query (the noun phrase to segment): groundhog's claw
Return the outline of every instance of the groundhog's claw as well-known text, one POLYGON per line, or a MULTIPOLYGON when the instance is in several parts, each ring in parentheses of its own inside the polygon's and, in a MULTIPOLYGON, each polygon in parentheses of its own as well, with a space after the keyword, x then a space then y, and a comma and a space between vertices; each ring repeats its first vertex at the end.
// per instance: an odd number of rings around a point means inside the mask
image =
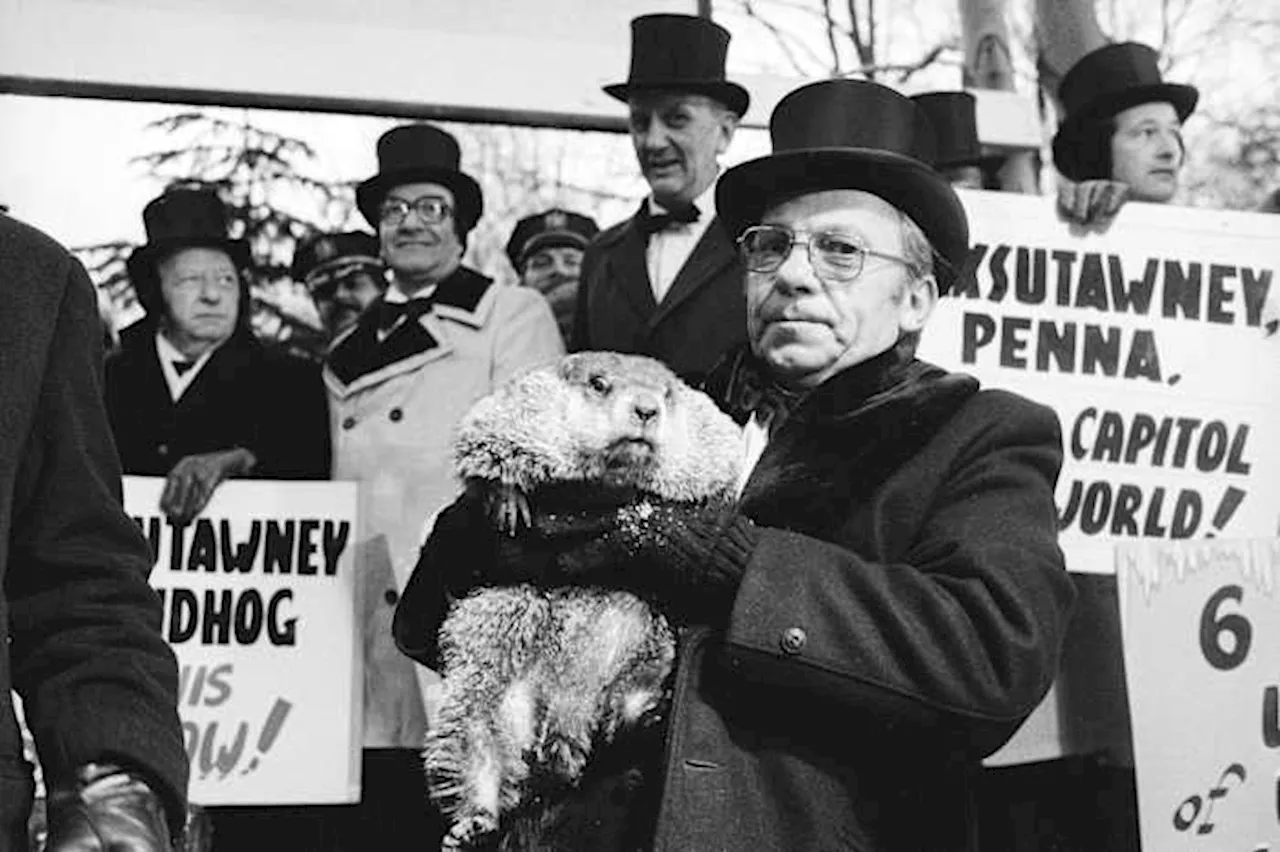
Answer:
POLYGON ((488 517, 497 530, 510 536, 514 536, 533 522, 529 502, 522 489, 514 485, 499 483, 492 486, 488 491, 486 497, 488 517))
POLYGON ((498 826, 496 819, 487 814, 480 814, 461 819, 454 823, 442 841, 441 848, 442 852, 456 852, 473 848, 487 835, 497 830, 498 826))

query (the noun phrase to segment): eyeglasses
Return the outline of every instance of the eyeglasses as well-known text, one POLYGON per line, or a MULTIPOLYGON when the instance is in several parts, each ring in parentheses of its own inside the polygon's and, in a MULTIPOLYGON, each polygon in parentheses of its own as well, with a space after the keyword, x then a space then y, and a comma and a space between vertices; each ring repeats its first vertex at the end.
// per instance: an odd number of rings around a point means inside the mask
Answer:
POLYGON ((897 261, 911 267, 911 262, 902 257, 868 249, 850 237, 838 233, 822 232, 809 234, 806 240, 799 237, 801 233, 779 225, 760 225, 747 228, 736 240, 748 271, 763 273, 775 273, 785 262, 795 245, 805 243, 809 261, 819 279, 840 283, 851 283, 862 273, 866 257, 871 256, 897 261))
POLYGON ((416 212, 420 219, 427 224, 438 224, 444 222, 453 212, 453 207, 443 199, 433 196, 423 196, 411 202, 398 198, 389 198, 383 201, 379 209, 379 216, 381 223, 391 226, 398 226, 406 219, 410 211, 416 212))

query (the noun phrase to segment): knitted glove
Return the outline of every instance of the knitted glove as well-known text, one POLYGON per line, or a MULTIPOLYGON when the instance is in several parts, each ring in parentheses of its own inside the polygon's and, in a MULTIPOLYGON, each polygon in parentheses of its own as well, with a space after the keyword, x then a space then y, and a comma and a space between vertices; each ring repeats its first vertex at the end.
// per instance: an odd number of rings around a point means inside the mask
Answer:
POLYGON ((48 837, 45 852, 169 852, 173 849, 160 800, 147 783, 133 773, 114 764, 87 764, 76 771, 74 779, 69 784, 54 784, 50 790, 47 807, 48 837))
MULTIPOLYGON (((726 620, 756 541, 756 527, 726 502, 690 503, 645 499, 600 515, 590 536, 579 535, 576 542, 564 542, 557 550, 556 563, 567 582, 629 591, 648 600, 677 622, 719 625, 726 620)), ((553 540, 555 536, 554 523, 544 522, 541 530, 553 540)))
POLYGON ((555 572, 554 554, 547 545, 526 534, 513 538, 496 531, 485 496, 479 489, 469 489, 437 516, 430 535, 420 551, 417 562, 397 604, 392 627, 393 636, 401 652, 423 665, 434 668, 438 665, 437 635, 453 601, 465 597, 477 588, 539 582, 555 572))

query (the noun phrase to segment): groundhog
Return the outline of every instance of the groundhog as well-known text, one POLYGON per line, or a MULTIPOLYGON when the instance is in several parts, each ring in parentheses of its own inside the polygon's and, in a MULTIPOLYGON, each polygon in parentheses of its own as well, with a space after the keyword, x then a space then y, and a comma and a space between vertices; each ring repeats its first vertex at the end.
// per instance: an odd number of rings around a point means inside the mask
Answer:
MULTIPOLYGON (((432 797, 452 824, 442 848, 459 850, 493 838, 504 816, 526 801, 532 779, 573 785, 580 779, 593 747, 611 742, 620 731, 654 722, 675 653, 675 634, 663 616, 633 594, 589 588, 540 589, 522 586, 480 589, 455 604, 439 631, 443 686, 439 719, 426 738, 424 761, 432 797)), ((642 512, 649 497, 692 502, 732 499, 740 464, 740 428, 705 395, 688 387, 658 360, 612 353, 587 351, 529 371, 477 403, 459 424, 454 445, 454 468, 468 488, 483 489, 493 524, 506 535, 518 535, 543 500, 566 486, 625 496, 642 512)))

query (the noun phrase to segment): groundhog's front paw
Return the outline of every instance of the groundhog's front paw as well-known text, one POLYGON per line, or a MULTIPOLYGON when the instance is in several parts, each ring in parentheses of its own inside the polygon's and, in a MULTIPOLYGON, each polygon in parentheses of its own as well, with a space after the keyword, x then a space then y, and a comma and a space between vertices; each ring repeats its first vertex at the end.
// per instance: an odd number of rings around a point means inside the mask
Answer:
POLYGON ((575 782, 580 777, 588 759, 589 746, 564 736, 553 736, 547 741, 539 745, 536 756, 537 761, 547 772, 564 781, 575 782))
POLYGON ((479 813, 470 816, 461 818, 456 821, 442 840, 441 848, 442 852, 460 852, 464 850, 472 849, 498 828, 497 820, 492 815, 485 813, 479 813))
POLYGON ((490 487, 486 495, 487 512, 490 521, 498 531, 513 536, 531 525, 531 511, 528 499, 523 490, 517 486, 503 483, 499 483, 490 487))

